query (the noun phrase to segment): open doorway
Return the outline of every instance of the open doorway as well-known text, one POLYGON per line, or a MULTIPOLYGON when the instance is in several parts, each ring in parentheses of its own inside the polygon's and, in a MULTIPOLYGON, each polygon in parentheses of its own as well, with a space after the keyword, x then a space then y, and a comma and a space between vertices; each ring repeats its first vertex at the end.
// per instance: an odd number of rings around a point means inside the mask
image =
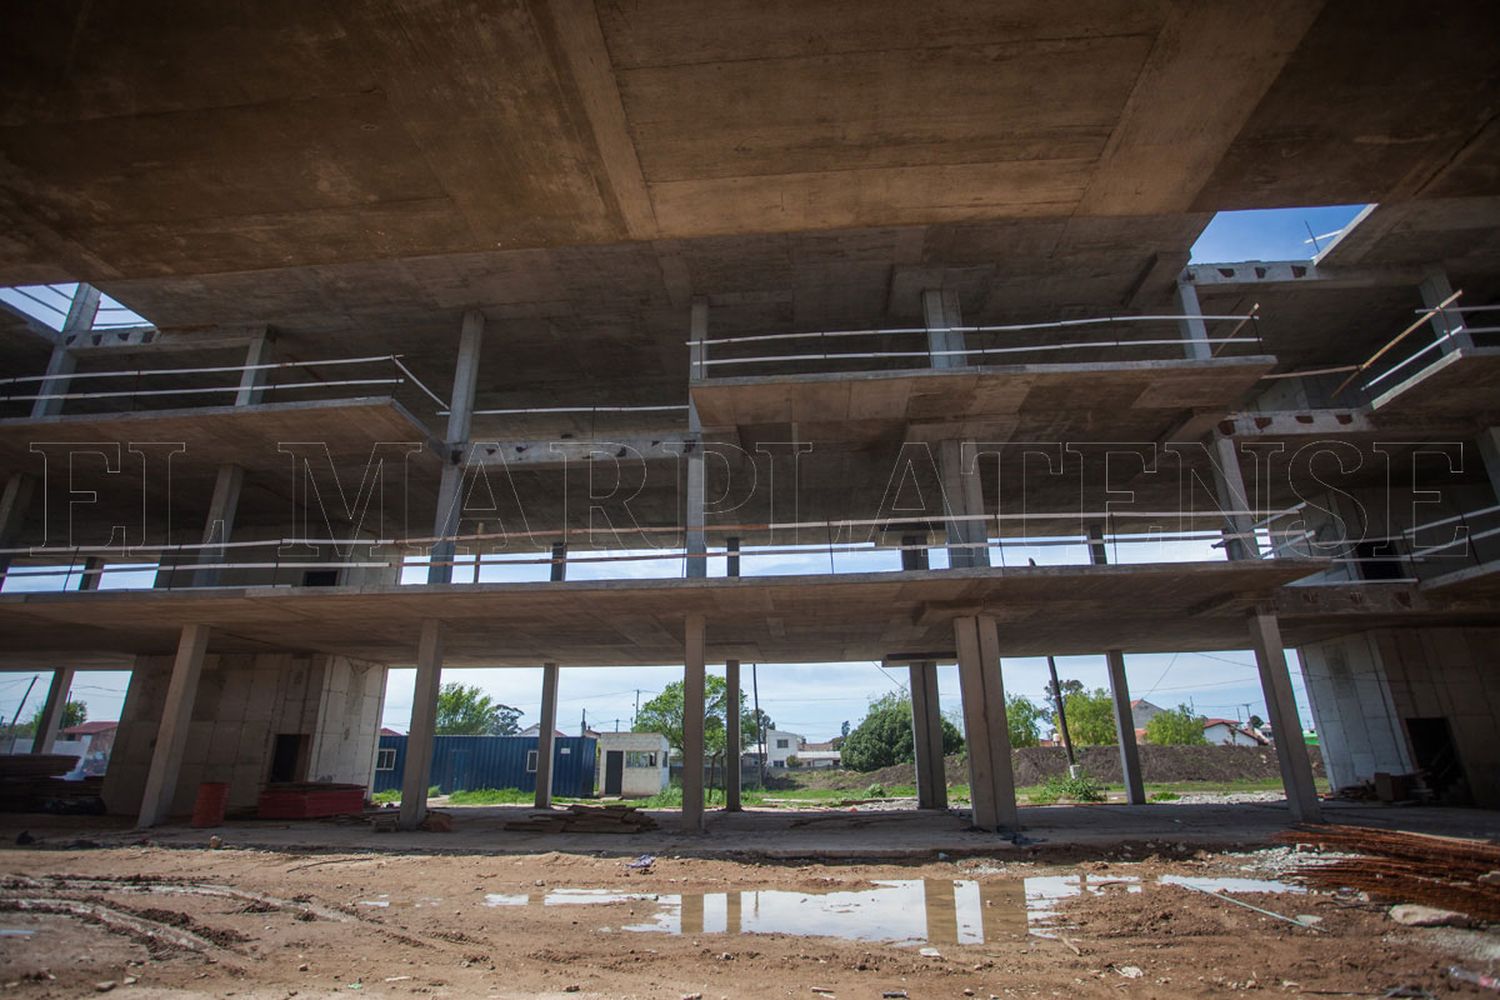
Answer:
POLYGON ((1469 786, 1453 737, 1449 721, 1442 717, 1406 718, 1406 727, 1416 767, 1424 773, 1426 782, 1438 800, 1448 804, 1458 805, 1469 804, 1471 800, 1469 786))

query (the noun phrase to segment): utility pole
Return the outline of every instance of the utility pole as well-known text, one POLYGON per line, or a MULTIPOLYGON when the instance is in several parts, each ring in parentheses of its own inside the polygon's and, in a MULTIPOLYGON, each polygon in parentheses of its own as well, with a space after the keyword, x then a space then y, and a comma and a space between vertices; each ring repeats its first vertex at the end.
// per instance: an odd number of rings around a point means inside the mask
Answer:
POLYGON ((1057 713, 1060 732, 1069 762, 1070 771, 1077 766, 1076 757, 1067 724, 1063 697, 1055 664, 1055 658, 1048 654, 1047 659, 1051 681, 1053 698, 1057 713))
POLYGON ((16 738, 16 729, 19 717, 33 689, 39 678, 39 675, 33 675, 30 683, 17 707, 10 726, 11 745, 10 750, 13 754, 16 738))
POLYGON ((760 788, 765 789, 766 754, 765 749, 766 736, 763 716, 760 709, 758 695, 758 664, 752 663, 752 683, 755 713, 757 725, 759 750, 758 757, 760 788))
POLYGON ((586 708, 584 708, 581 714, 580 733, 580 737, 584 737, 586 735, 587 729, 586 708))
POLYGON ((635 689, 635 705, 632 720, 632 731, 635 731, 638 721, 640 697, 641 689, 635 689))

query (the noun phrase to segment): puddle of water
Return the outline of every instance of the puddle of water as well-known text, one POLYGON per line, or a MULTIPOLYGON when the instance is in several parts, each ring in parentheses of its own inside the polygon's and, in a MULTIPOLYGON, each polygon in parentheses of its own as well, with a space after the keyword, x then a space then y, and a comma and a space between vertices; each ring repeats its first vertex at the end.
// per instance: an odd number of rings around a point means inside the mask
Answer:
POLYGON ((35 935, 35 930, 29 929, 8 929, 0 928, 0 938, 29 938, 35 935))
POLYGON ((663 933, 677 935, 774 933, 888 943, 903 946, 965 946, 1019 940, 1029 934, 1046 937, 1063 927, 1058 921, 1058 904, 1068 898, 1111 892, 1141 893, 1156 885, 1179 885, 1224 892, 1304 892, 1303 888, 1269 880, 1165 876, 1148 884, 1133 876, 1095 876, 1080 874, 986 881, 970 880, 878 880, 871 889, 817 893, 777 890, 682 894, 616 891, 592 888, 562 888, 535 894, 486 894, 483 905, 490 907, 634 904, 626 921, 596 928, 602 932, 663 933))

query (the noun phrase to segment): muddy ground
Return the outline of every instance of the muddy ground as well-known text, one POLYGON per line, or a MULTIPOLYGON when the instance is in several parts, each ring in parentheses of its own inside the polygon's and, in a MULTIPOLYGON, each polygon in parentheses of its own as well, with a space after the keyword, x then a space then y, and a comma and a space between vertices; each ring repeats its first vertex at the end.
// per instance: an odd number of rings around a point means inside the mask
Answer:
POLYGON ((1286 847, 1231 855, 1168 846, 1144 860, 938 858, 905 864, 774 863, 671 856, 636 870, 627 856, 423 854, 294 854, 225 846, 218 850, 140 846, 71 851, 13 847, 0 851, 0 986, 7 997, 72 997, 104 990, 134 997, 448 996, 453 997, 838 997, 1095 996, 1194 997, 1240 990, 1324 996, 1381 996, 1394 987, 1413 987, 1444 996, 1455 989, 1446 967, 1492 968, 1500 934, 1402 928, 1387 918, 1385 906, 1350 896, 1240 890, 1234 897, 1310 924, 1297 927, 1188 888, 1158 882, 1164 876, 1270 879, 1301 857, 1286 847), (601 891, 631 894, 612 903, 601 891))

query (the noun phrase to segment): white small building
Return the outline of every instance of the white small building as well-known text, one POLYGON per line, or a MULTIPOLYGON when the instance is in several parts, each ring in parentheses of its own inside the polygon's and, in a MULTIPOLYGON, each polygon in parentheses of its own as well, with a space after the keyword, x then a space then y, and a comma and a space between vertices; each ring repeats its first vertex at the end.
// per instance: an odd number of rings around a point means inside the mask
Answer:
POLYGON ((792 732, 771 729, 767 731, 764 746, 758 744, 751 747, 747 752, 745 758, 747 763, 755 764, 759 762, 760 754, 764 753, 767 766, 773 768, 785 768, 789 758, 799 755, 805 741, 803 736, 792 732))
POLYGON ((601 733, 596 737, 600 757, 597 771, 600 795, 630 798, 648 798, 666 790, 669 784, 669 742, 665 736, 652 732, 631 732, 627 733, 601 733))
POLYGON ((1204 737, 1211 745, 1246 746, 1265 746, 1268 741, 1245 725, 1237 721, 1219 718, 1204 719, 1204 737))

